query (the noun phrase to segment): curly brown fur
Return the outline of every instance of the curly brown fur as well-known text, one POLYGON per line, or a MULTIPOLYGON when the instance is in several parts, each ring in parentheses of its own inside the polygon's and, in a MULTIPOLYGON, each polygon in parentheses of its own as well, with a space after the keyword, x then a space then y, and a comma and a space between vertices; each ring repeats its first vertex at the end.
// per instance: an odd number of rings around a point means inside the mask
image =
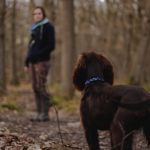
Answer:
MULTIPOLYGON (((81 91, 83 90, 85 86, 84 84, 87 78, 88 78, 87 73, 88 72, 86 72, 88 68, 86 67, 90 67, 88 65, 90 62, 91 57, 94 61, 94 59, 99 60, 104 77, 105 81, 111 84, 113 84, 114 76, 113 68, 111 64, 103 55, 98 54, 94 55, 96 54, 93 52, 89 52, 91 53, 84 53, 81 55, 79 57, 77 61, 76 65, 74 69, 73 80, 73 82, 77 90, 81 91)), ((95 69, 91 70, 91 72, 89 72, 89 76, 95 75, 95 70, 93 70, 95 69)), ((99 73, 97 70, 97 76, 99 73)), ((93 65, 92 67, 94 67, 93 65)), ((98 70, 98 68, 96 69, 98 70)))
POLYGON ((90 150, 100 150, 98 136, 98 130, 110 130, 112 147, 113 150, 132 150, 132 141, 133 131, 136 129, 143 128, 144 133, 149 145, 150 143, 150 94, 142 88, 134 86, 124 85, 119 85, 113 86, 113 78, 114 74, 113 72, 113 68, 110 62, 103 56, 93 52, 89 53, 84 53, 80 56, 74 69, 73 82, 75 86, 78 90, 82 91, 82 95, 80 109, 81 116, 82 122, 85 132, 86 139, 90 150), (98 77, 103 77, 104 81, 99 79, 98 77), (92 78, 94 77, 94 80, 89 80, 92 78), (89 81, 91 82, 85 82, 89 81))

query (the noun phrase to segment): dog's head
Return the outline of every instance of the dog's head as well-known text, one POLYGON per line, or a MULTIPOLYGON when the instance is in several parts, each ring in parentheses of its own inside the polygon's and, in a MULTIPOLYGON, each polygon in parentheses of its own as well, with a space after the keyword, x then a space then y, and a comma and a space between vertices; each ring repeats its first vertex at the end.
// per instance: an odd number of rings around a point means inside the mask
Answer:
POLYGON ((77 61, 76 65, 74 69, 73 76, 73 83, 76 89, 79 89, 77 90, 82 91, 84 89, 86 80, 92 77, 99 76, 103 76, 105 82, 110 83, 108 84, 113 84, 114 75, 113 70, 113 68, 110 62, 102 55, 98 54, 94 52, 91 52, 87 53, 82 53, 79 57, 77 61))

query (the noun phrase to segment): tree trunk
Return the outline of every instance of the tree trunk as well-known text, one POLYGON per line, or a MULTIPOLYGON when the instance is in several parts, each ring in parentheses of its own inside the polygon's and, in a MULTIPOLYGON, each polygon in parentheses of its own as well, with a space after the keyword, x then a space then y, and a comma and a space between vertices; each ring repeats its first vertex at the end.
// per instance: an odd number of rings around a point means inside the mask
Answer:
POLYGON ((13 2, 12 18, 12 82, 10 82, 14 85, 18 85, 19 83, 18 73, 17 66, 17 54, 16 39, 16 5, 17 1, 15 0, 13 2))
POLYGON ((36 5, 34 0, 30 0, 29 3, 29 14, 28 21, 30 25, 33 21, 33 15, 32 17, 33 11, 36 5))
POLYGON ((43 0, 43 5, 46 11, 47 16, 53 23, 55 20, 55 9, 54 0, 43 0))
POLYGON ((143 83, 146 75, 145 72, 146 68, 147 70, 146 57, 150 48, 150 20, 149 22, 150 18, 150 2, 148 1, 143 1, 140 3, 142 8, 142 6, 145 6, 145 16, 141 17, 141 22, 142 22, 141 26, 141 30, 142 32, 140 36, 140 41, 139 48, 137 54, 137 62, 135 72, 135 74, 133 74, 133 81, 131 81, 135 84, 139 85, 143 83), (144 18, 146 19, 143 19, 144 18))
POLYGON ((5 19, 5 0, 2 0, 0 4, 0 94, 3 94, 4 93, 6 89, 5 74, 5 58, 4 60, 5 56, 5 43, 4 45, 5 41, 5 31, 4 33, 5 29, 4 21, 5 19))
MULTIPOLYGON (((56 21, 56 13, 58 10, 58 8, 56 8, 56 5, 54 1, 57 1, 55 0, 43 0, 43 5, 45 9, 48 20, 49 18, 51 23, 52 22, 55 27, 56 21)), ((59 57, 58 55, 56 56, 56 53, 52 53, 51 58, 51 66, 48 78, 48 82, 51 84, 53 84, 58 80, 56 79, 60 79, 60 76, 57 75, 59 75, 58 72, 60 71, 60 67, 58 70, 58 67, 57 67, 59 63, 56 59, 56 57, 59 57)), ((56 43, 58 43, 57 40, 56 43)), ((57 58, 59 59, 61 58, 57 58)), ((57 35, 56 36, 57 38, 57 35)))
POLYGON ((74 15, 73 0, 62 0, 62 34, 62 52, 61 57, 62 55, 62 61, 61 65, 62 65, 61 69, 61 73, 62 79, 61 77, 62 83, 62 89, 65 95, 65 96, 70 97, 73 95, 72 75, 73 63, 74 65, 75 51, 74 28, 74 15))

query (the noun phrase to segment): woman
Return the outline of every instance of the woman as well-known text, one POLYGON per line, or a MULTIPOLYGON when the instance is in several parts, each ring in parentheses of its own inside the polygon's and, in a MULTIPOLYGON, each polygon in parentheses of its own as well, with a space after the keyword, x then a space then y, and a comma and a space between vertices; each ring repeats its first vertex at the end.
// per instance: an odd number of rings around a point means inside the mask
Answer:
POLYGON ((52 25, 46 17, 45 10, 41 7, 36 7, 33 12, 33 17, 34 23, 31 28, 31 38, 29 42, 28 51, 25 63, 25 71, 27 71, 30 73, 32 81, 32 85, 35 96, 36 103, 37 109, 37 115, 36 117, 31 120, 33 121, 47 121, 49 120, 48 111, 49 111, 50 99, 51 95, 47 92, 46 86, 47 78, 49 67, 50 53, 54 50, 55 46, 55 34, 53 25, 52 25))

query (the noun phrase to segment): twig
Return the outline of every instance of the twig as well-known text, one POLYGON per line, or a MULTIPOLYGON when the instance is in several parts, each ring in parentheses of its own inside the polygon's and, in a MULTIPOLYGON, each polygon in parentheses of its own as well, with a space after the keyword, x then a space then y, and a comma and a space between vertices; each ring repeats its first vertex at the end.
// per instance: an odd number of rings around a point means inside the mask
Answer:
MULTIPOLYGON (((117 146, 122 145, 123 145, 124 140, 134 132, 136 130, 132 130, 132 131, 128 133, 128 134, 124 136, 121 142, 111 148, 112 150, 116 148, 117 146)), ((121 147, 122 149, 122 146, 121 147)))

